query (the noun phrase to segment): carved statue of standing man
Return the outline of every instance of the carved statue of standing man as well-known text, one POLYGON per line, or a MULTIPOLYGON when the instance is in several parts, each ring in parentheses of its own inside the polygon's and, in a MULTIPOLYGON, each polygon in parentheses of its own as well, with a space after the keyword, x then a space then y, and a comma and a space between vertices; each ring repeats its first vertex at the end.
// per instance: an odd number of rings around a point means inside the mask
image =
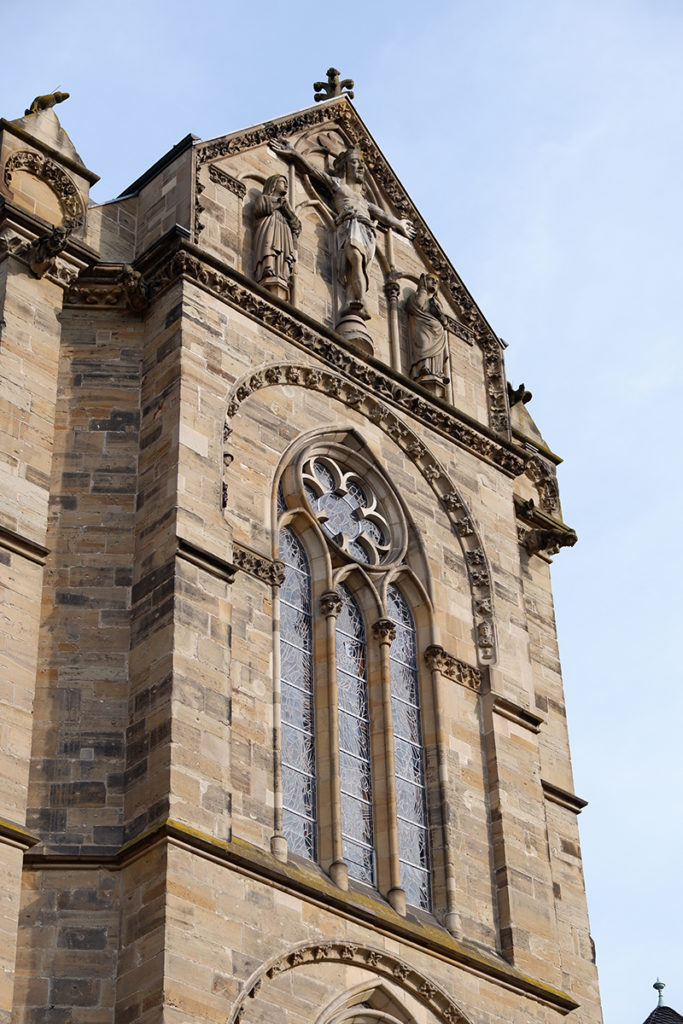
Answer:
POLYGON ((366 304, 366 295, 369 288, 368 270, 375 254, 376 240, 375 221, 392 228, 411 239, 415 236, 415 229, 409 220, 400 220, 366 199, 364 193, 365 168, 360 150, 354 147, 342 151, 334 161, 334 175, 330 175, 316 167, 305 157, 298 153, 287 140, 275 139, 269 144, 283 159, 293 162, 300 170, 324 185, 332 196, 335 233, 339 263, 338 270, 339 279, 345 290, 345 304, 340 314, 340 320, 350 316, 371 319, 366 304))
POLYGON ((408 316, 412 363, 410 373, 412 378, 433 389, 443 390, 443 385, 449 381, 445 376, 445 365, 448 359, 447 336, 447 320, 437 297, 438 277, 433 274, 422 274, 416 291, 410 294, 406 302, 406 309, 408 316))
POLYGON ((288 298, 290 291, 290 279, 295 259, 295 239, 301 231, 301 224, 287 201, 288 182, 284 175, 276 174, 266 180, 262 193, 255 202, 254 217, 257 225, 254 239, 255 259, 255 279, 269 290, 283 298, 288 298))

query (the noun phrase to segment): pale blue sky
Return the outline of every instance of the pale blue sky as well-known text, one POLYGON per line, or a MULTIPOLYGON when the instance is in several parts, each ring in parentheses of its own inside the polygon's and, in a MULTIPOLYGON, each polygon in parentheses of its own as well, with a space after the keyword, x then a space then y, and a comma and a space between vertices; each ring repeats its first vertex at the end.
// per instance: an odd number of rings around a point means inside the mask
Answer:
POLYGON ((683 564, 678 536, 683 502, 680 457, 683 357, 681 353, 683 105, 683 4, 678 0, 457 0, 442 2, 252 4, 139 0, 97 5, 79 0, 1 0, 0 114, 11 119, 21 115, 33 96, 59 87, 73 94, 57 113, 88 166, 103 176, 94 197, 112 198, 189 131, 208 138, 310 105, 313 83, 332 63, 356 81, 356 107, 495 329, 509 344, 506 359, 509 379, 534 391, 531 412, 551 447, 567 459, 559 471, 565 518, 579 532, 580 544, 556 557, 553 572, 577 791, 591 802, 580 820, 588 894, 607 1024, 641 1024, 657 1001, 651 986, 658 974, 667 984, 666 1001, 683 1013, 681 898, 681 660, 678 652, 683 564))

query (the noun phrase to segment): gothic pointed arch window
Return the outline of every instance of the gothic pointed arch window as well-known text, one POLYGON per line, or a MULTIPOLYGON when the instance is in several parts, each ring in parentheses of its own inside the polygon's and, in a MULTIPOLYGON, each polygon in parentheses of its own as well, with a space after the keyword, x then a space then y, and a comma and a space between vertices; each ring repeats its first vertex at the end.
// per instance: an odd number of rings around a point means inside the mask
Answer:
POLYGON ((409 905, 429 910, 431 898, 428 815, 421 720, 418 635, 408 593, 417 593, 418 585, 401 590, 395 580, 412 578, 408 555, 410 527, 393 488, 360 441, 336 434, 302 449, 283 470, 278 491, 279 556, 286 566, 280 600, 282 830, 290 853, 318 860, 338 884, 362 883, 379 888, 397 910, 409 905))

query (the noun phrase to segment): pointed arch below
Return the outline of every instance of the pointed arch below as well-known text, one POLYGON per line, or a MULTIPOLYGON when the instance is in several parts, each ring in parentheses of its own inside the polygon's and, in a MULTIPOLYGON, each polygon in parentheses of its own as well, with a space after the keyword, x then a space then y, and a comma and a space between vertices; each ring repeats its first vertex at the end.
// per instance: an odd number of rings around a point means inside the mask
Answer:
MULTIPOLYGON (((350 941, 335 941, 299 945, 265 963, 252 974, 234 1005, 227 1024, 239 1024, 250 1000, 255 998, 264 984, 283 973, 309 964, 338 963, 360 967, 374 972, 378 979, 377 986, 369 982, 366 988, 372 987, 374 991, 390 991, 381 981, 385 979, 412 996, 446 1024, 474 1024, 442 987, 401 958, 372 946, 350 941)), ((332 1024, 335 1012, 344 1009, 339 1000, 334 1000, 328 1007, 330 1014, 325 1017, 325 1010, 315 1024, 332 1024)), ((401 1024, 411 1024, 405 1013, 401 1016, 388 1015, 401 1024)), ((341 1001, 359 990, 355 988, 340 997, 341 1001)), ((392 996, 389 1005, 397 1005, 392 996)))
POLYGON ((298 364, 269 364, 244 376, 234 386, 228 402, 224 432, 224 458, 223 493, 226 494, 231 462, 230 439, 232 432, 231 421, 246 400, 254 393, 264 388, 278 385, 299 386, 329 395, 365 416, 388 435, 399 447, 420 473, 434 493, 460 542, 469 578, 479 663, 490 664, 496 660, 496 650, 491 573, 482 543, 467 504, 442 465, 415 431, 374 395, 341 376, 325 369, 298 364))

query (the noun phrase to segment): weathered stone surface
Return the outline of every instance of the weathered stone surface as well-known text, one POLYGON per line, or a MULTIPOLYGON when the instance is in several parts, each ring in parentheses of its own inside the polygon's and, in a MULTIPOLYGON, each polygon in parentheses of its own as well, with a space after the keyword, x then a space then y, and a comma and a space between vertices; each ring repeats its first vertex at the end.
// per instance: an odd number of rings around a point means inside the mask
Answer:
POLYGON ((22 136, 3 128, 0 143, 0 465, 0 859, 7 892, 0 909, 0 1019, 20 1024, 146 1024, 162 1020, 322 1023, 356 1000, 399 1021, 555 1024, 568 1011, 582 1024, 599 1020, 599 997, 584 895, 564 705, 546 547, 529 541, 528 529, 564 536, 551 450, 531 456, 509 427, 501 347, 346 99, 339 97, 300 114, 204 144, 189 136, 116 202, 87 210, 88 174, 61 138, 61 172, 50 177, 43 160, 48 139, 60 141, 53 110, 22 118, 22 132, 34 126, 36 159, 16 156, 22 136), (282 831, 280 629, 284 570, 278 543, 278 515, 302 540, 310 557, 319 864, 289 851, 282 831), (340 784, 334 626, 342 584, 356 593, 366 627, 370 754, 375 801, 376 889, 348 881, 334 803, 340 784), (386 586, 401 586, 415 623, 432 908, 407 907, 395 872, 400 849, 386 660, 396 628, 387 617, 386 586), (394 563, 357 564, 302 491, 302 469, 314 450, 372 484, 394 563), (331 174, 327 156, 362 149, 365 179, 384 230, 372 227, 377 249, 353 284, 334 245, 339 233, 321 213, 330 202, 313 188, 331 174), (262 265, 276 232, 258 241, 264 183, 284 173, 301 230, 296 251, 274 261, 287 287, 268 291, 262 265), (439 389, 412 380, 408 298, 431 273, 439 339, 439 389), (68 180, 84 213, 54 265, 39 277, 21 247, 65 219, 70 207, 68 180), (350 298, 363 306, 367 346, 333 331, 350 298), (306 179, 302 159, 283 159, 274 138, 285 138, 316 170, 306 179))

